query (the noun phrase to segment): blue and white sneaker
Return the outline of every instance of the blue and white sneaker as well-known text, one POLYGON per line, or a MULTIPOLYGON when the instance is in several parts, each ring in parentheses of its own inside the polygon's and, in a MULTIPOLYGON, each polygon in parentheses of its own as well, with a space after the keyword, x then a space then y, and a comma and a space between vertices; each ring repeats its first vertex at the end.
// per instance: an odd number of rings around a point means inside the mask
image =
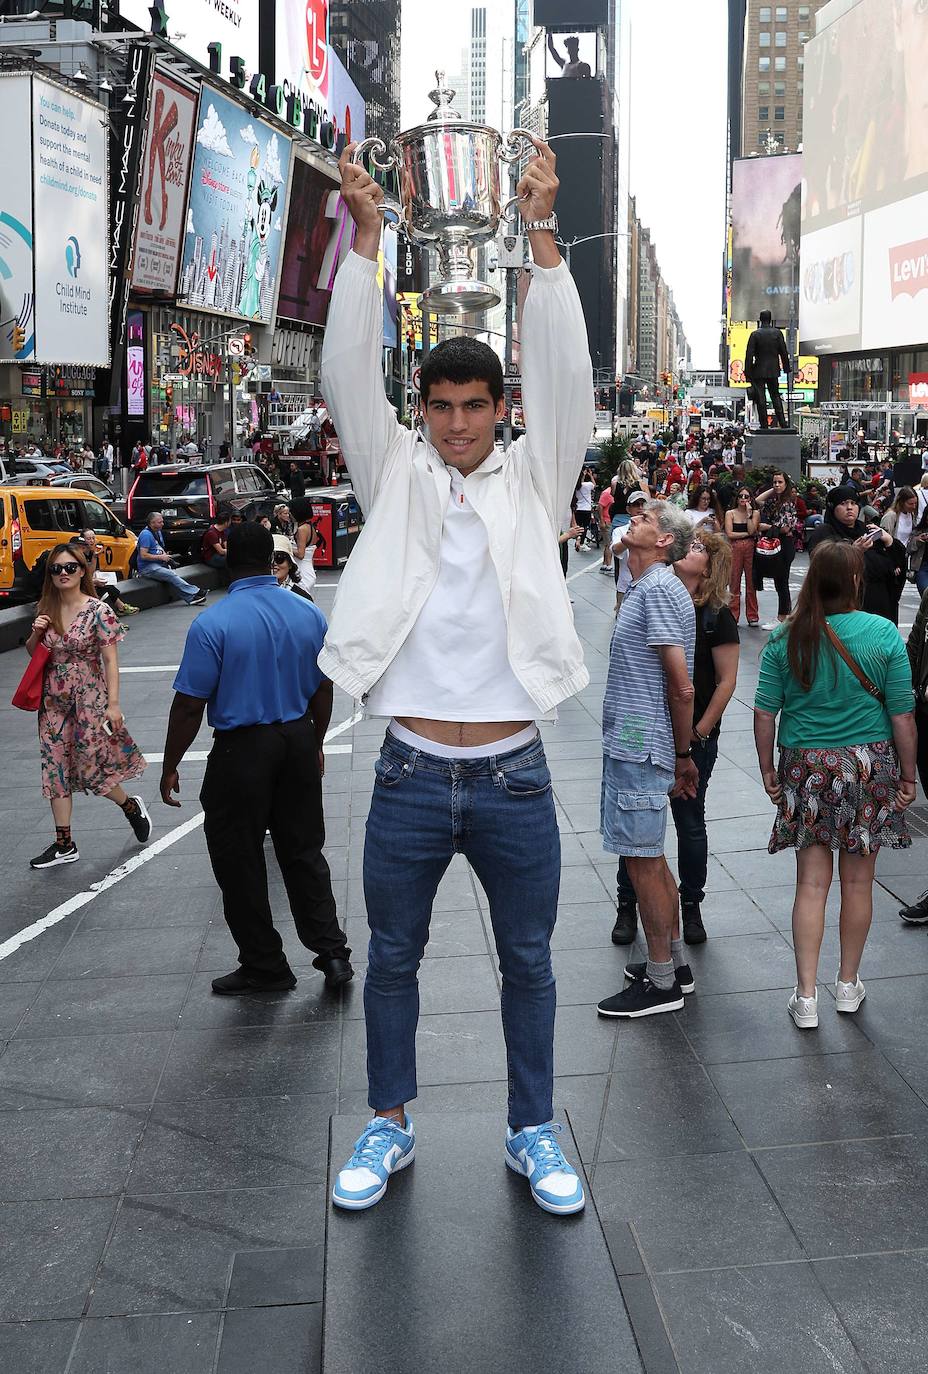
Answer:
POLYGON ((514 1171, 528 1177, 532 1195, 537 1204, 546 1211, 558 1214, 570 1214, 582 1210, 586 1204, 582 1184, 576 1172, 565 1158, 555 1138, 562 1129, 561 1125, 550 1122, 535 1128, 527 1128, 515 1134, 507 1127, 505 1150, 505 1163, 514 1171))
POLYGON ((338 1207, 354 1210, 361 1210, 374 1206, 384 1195, 390 1175, 406 1167, 413 1162, 415 1155, 415 1136, 413 1122, 407 1113, 405 1129, 401 1128, 391 1119, 375 1116, 362 1133, 355 1145, 353 1154, 338 1175, 332 1192, 332 1201, 338 1207))

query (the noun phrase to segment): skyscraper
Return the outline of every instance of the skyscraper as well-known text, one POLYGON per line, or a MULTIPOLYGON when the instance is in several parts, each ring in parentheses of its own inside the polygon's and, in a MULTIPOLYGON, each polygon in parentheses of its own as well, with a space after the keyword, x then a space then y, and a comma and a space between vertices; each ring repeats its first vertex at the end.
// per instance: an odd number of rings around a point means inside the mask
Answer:
POLYGON ((367 134, 391 140, 400 128, 400 0, 332 0, 330 7, 330 42, 365 100, 367 134))
POLYGON ((729 104, 731 157, 744 156, 768 151, 797 150, 802 141, 804 46, 815 31, 815 16, 826 0, 810 0, 806 3, 790 0, 783 4, 761 4, 756 0, 729 0, 731 89, 729 104))

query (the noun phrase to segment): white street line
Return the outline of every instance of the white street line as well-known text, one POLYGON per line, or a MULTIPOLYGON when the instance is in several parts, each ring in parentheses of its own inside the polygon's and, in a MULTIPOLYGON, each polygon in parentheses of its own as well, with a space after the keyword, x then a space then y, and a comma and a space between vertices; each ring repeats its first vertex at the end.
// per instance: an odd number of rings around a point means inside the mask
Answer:
POLYGON ((86 905, 103 892, 112 887, 203 824, 204 813, 200 812, 110 872, 86 891, 78 893, 29 926, 19 932, 0 945, 0 962, 45 931, 86 905))
POLYGON ((174 664, 170 665, 138 666, 130 666, 120 665, 120 675, 154 672, 176 672, 179 668, 180 664, 174 664))
POLYGON ((601 564, 601 558, 598 562, 594 562, 590 566, 568 576, 566 580, 569 585, 580 577, 588 574, 598 569, 601 564))
POLYGON ((362 719, 364 714, 362 710, 358 710, 348 719, 342 722, 338 725, 328 730, 326 734, 326 740, 329 741, 350 729, 362 719))

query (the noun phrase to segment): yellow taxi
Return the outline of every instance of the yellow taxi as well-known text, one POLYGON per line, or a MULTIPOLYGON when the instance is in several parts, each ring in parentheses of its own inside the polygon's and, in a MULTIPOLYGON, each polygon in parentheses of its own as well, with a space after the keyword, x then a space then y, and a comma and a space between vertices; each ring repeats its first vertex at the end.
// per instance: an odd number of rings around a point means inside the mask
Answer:
POLYGON ((74 488, 0 485, 0 609, 34 600, 40 590, 30 572, 41 554, 88 528, 95 532, 101 551, 99 566, 101 571, 114 572, 121 579, 129 577, 129 560, 136 547, 136 536, 126 529, 106 505, 90 492, 74 488))

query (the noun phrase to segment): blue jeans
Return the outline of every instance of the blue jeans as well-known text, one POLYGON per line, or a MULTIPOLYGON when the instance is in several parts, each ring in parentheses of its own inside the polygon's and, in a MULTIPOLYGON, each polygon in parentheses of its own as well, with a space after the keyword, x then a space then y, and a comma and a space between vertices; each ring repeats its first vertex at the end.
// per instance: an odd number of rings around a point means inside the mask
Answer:
MULTIPOLYGON (((711 738, 704 743, 693 743, 693 756, 699 772, 699 782, 696 798, 671 798, 670 804, 678 840, 678 856, 679 890, 682 901, 700 903, 704 900, 708 863, 708 842, 705 818, 705 802, 708 785, 718 756, 718 738, 711 738)), ((623 858, 620 862, 617 874, 618 900, 631 903, 637 899, 623 858)))
POLYGON ((556 919, 560 876, 560 845, 550 775, 540 739, 506 754, 470 759, 444 759, 418 750, 388 734, 375 767, 375 784, 367 825, 363 864, 364 889, 371 934, 364 996, 370 1107, 380 1111, 411 1101, 417 1094, 415 1036, 420 1011, 417 972, 428 938, 432 904, 441 879, 456 852, 464 854, 487 893, 502 977, 501 1011, 508 1065, 510 1126, 516 1127, 546 1123, 553 1115, 553 1044, 556 998, 549 943, 556 919))
POLYGON ((188 603, 201 594, 199 588, 183 579, 178 575, 176 571, 162 564, 152 563, 144 565, 140 559, 139 570, 139 576, 146 578, 167 583, 176 590, 182 599, 188 603))
POLYGON ((923 595, 928 585, 928 558, 927 556, 922 565, 916 570, 916 585, 919 595, 923 595))

